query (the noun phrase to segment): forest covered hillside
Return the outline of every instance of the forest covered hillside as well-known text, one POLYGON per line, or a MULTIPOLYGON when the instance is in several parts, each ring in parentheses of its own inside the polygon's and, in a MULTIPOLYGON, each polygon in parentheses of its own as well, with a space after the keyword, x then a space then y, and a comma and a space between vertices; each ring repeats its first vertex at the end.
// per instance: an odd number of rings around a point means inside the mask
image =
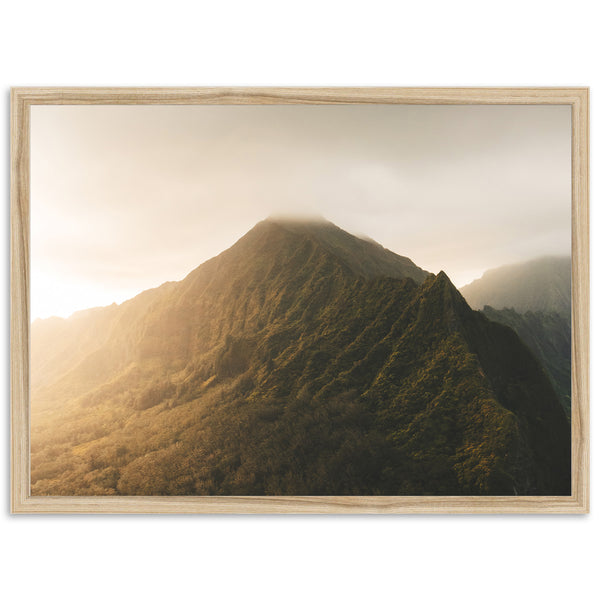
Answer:
POLYGON ((489 319, 506 325, 514 329, 523 341, 532 351, 546 371, 559 397, 561 403, 566 412, 570 417, 571 405, 571 325, 568 319, 556 312, 546 312, 542 311, 519 313, 513 309, 498 310, 486 305, 482 312, 489 319))
POLYGON ((119 494, 138 495, 284 495, 421 494, 568 495, 570 491, 570 427, 548 375, 536 357, 513 330, 471 309, 443 271, 435 276, 373 242, 357 238, 327 222, 271 220, 261 222, 225 252, 201 265, 181 282, 166 284, 120 305, 83 312, 70 319, 35 322, 32 331, 32 494, 37 495, 119 494))
POLYGON ((571 264, 570 257, 544 257, 529 262, 513 265, 508 265, 486 272, 482 278, 462 288, 461 292, 473 308, 479 309, 491 320, 511 327, 536 356, 544 368, 569 419, 571 411, 571 264))

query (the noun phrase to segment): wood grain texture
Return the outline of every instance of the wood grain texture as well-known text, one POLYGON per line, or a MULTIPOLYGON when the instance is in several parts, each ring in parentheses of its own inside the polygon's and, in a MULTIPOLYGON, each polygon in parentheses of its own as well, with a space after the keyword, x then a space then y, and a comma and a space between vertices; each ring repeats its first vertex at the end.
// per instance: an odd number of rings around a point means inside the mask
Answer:
POLYGON ((30 493, 30 473, 29 450, 30 446, 29 409, 29 258, 29 200, 30 112, 26 96, 12 89, 11 96, 11 314, 10 318, 11 340, 11 508, 16 512, 26 503, 30 493))
POLYGON ((358 513, 589 513, 589 141, 589 90, 585 88, 248 88, 231 87, 209 88, 41 88, 15 88, 11 90, 11 512, 16 513, 358 513), (325 497, 321 496, 207 497, 48 497, 30 496, 29 428, 29 230, 30 106, 37 105, 237 104, 378 104, 568 104, 572 110, 572 494, 564 497, 424 496, 413 497, 365 496, 325 497))
POLYGON ((572 494, 577 500, 584 512, 589 512, 589 500, 590 486, 589 482, 590 430, 589 393, 589 263, 589 91, 585 91, 572 106, 572 416, 572 494))
POLYGON ((587 94, 587 88, 400 88, 378 87, 350 88, 345 87, 329 88, 290 88, 268 87, 260 88, 242 87, 194 88, 41 88, 14 88, 13 93, 25 99, 28 104, 86 105, 103 104, 128 105, 134 104, 349 104, 372 103, 395 104, 574 104, 587 94))

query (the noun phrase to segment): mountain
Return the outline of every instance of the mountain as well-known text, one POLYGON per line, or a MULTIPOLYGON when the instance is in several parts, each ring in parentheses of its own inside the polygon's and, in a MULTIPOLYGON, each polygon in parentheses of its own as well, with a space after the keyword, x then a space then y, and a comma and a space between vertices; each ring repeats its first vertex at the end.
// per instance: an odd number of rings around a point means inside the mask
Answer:
POLYGON ((531 311, 555 312, 570 320, 571 310, 571 257, 544 257, 522 263, 502 266, 485 272, 481 278, 461 288, 461 293, 473 309, 482 309, 486 304, 498 309, 511 308, 522 314, 531 311))
POLYGON ((198 354, 215 345, 224 335, 259 330, 266 321, 284 314, 293 298, 299 308, 305 297, 294 298, 294 286, 298 281, 311 280, 303 291, 311 296, 307 310, 315 310, 327 304, 327 289, 334 289, 340 278, 387 276, 399 279, 409 278, 421 283, 429 275, 407 258, 399 256, 373 242, 360 239, 324 220, 310 221, 267 219, 257 225, 231 248, 200 266, 179 283, 168 282, 158 288, 146 291, 118 307, 114 305, 77 312, 68 319, 53 318, 34 322, 32 329, 32 385, 34 390, 64 376, 74 384, 81 380, 83 390, 90 382, 90 377, 97 381, 131 362, 144 362, 154 357, 161 361, 184 360, 191 354, 198 354), (83 361, 72 374, 68 374, 78 360, 83 361))
POLYGON ((566 413, 570 416, 571 393, 571 257, 544 257, 528 262, 505 266, 488 271, 481 278, 462 288, 461 292, 473 309, 480 309, 491 320, 511 327, 532 351, 545 369, 566 413))
POLYGON ((281 495, 428 494, 561 495, 570 493, 570 426, 543 367, 511 328, 492 322, 469 306, 444 273, 434 276, 371 241, 359 239, 326 222, 269 220, 259 223, 227 251, 201 265, 181 281, 150 290, 121 305, 85 311, 70 319, 36 322, 32 328, 32 365, 33 371, 31 442, 32 493, 36 495, 121 494, 168 495, 281 495))
POLYGON ((571 404, 571 329, 570 320, 556 312, 530 311, 522 314, 512 309, 498 310, 486 305, 482 312, 488 319, 508 326, 515 330, 524 343, 529 347, 545 369, 558 395, 560 401, 568 416, 570 416, 571 404))

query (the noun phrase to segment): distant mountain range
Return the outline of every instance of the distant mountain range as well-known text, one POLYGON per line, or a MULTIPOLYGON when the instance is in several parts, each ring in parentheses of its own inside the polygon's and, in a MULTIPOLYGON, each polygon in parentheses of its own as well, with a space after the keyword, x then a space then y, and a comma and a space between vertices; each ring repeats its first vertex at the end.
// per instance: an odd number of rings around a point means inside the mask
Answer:
POLYGON ((555 312, 566 318, 570 318, 571 310, 571 258, 567 257, 544 257, 521 263, 509 265, 486 271, 482 277, 463 287, 459 290, 473 309, 483 309, 486 304, 498 309, 511 308, 520 313, 531 311, 555 312))
POLYGON ((515 330, 544 366, 566 412, 570 416, 571 400, 571 266, 570 257, 544 257, 528 262, 500 267, 486 272, 482 278, 462 288, 461 292, 473 308, 479 308, 489 319, 506 325, 515 330))
POLYGON ((436 276, 369 240, 358 239, 328 222, 270 220, 261 222, 225 252, 201 265, 181 282, 168 283, 117 306, 84 311, 68 319, 37 321, 32 328, 32 494, 37 495, 119 494, 168 495, 352 495, 356 494, 413 495, 568 495, 570 491, 570 426, 546 370, 513 330, 471 309, 443 271, 436 276))

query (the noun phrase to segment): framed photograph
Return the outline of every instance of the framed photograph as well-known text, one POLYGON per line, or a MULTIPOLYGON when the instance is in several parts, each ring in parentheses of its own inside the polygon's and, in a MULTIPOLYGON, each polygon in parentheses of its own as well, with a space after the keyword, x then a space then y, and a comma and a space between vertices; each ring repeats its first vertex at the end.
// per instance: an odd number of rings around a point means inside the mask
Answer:
POLYGON ((17 513, 581 513, 589 511, 589 376, 588 92, 587 88, 147 88, 16 88, 11 95, 11 360, 12 512, 17 513))

